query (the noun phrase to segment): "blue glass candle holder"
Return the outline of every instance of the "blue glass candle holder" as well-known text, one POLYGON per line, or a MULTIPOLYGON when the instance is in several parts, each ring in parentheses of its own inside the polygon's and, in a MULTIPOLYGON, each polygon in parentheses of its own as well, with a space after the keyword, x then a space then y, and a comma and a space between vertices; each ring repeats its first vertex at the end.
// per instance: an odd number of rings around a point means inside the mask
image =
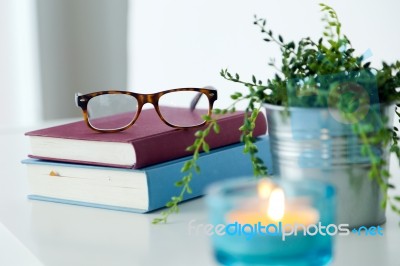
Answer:
POLYGON ((214 184, 208 190, 206 200, 209 212, 209 220, 208 231, 211 238, 215 257, 218 262, 224 265, 291 265, 295 266, 312 265, 327 265, 332 259, 333 237, 342 229, 335 224, 335 190, 331 185, 322 182, 309 180, 294 181, 274 178, 270 179, 265 178, 259 179, 247 178, 226 181, 214 184))

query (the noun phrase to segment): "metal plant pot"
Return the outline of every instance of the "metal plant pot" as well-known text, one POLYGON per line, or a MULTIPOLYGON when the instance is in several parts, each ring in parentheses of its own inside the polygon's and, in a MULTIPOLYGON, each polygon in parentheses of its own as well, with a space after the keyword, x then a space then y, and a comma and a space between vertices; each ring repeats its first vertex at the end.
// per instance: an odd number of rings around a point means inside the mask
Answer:
MULTIPOLYGON (((274 174, 283 178, 300 180, 305 179, 314 179, 326 181, 337 187, 337 224, 347 224, 351 227, 379 225, 385 222, 385 211, 380 204, 384 194, 376 182, 367 177, 371 165, 368 158, 361 156, 361 143, 351 130, 349 126, 334 119, 333 110, 326 108, 303 108, 291 107, 285 111, 284 107, 266 104, 266 109, 273 162, 274 174)), ((388 149, 379 146, 380 156, 388 157, 388 149)), ((383 112, 388 112, 389 108, 382 108, 383 112)))

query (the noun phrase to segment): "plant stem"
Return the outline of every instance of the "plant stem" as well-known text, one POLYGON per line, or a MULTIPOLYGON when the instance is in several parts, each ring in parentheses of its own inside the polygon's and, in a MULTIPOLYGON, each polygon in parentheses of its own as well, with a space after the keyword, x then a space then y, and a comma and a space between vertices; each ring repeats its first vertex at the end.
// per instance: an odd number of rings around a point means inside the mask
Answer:
POLYGON ((197 163, 200 151, 202 148, 205 152, 209 152, 208 144, 206 143, 205 139, 208 135, 211 129, 214 128, 215 133, 218 133, 216 129, 217 120, 210 117, 207 117, 209 121, 207 127, 202 131, 197 131, 195 135, 196 137, 194 144, 188 147, 187 150, 193 151, 193 155, 191 159, 185 162, 183 168, 182 166, 181 172, 187 172, 187 174, 179 181, 175 183, 175 186, 182 187, 180 194, 177 196, 172 197, 170 201, 166 203, 167 210, 161 212, 161 217, 153 219, 152 224, 166 223, 169 216, 173 213, 178 213, 179 209, 178 204, 183 201, 185 193, 191 194, 190 182, 193 176, 193 171, 200 173, 200 168, 197 163))

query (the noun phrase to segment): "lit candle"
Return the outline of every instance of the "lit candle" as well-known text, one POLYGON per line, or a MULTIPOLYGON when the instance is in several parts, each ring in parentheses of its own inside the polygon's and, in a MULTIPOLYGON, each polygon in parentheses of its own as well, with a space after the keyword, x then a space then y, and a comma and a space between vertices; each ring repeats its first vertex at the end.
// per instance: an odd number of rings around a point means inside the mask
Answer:
MULTIPOLYGON (((263 224, 276 224, 280 222, 283 224, 300 224, 306 226, 317 223, 319 219, 319 214, 317 210, 311 207, 306 205, 307 201, 303 199, 298 199, 294 201, 287 201, 286 203, 284 192, 282 188, 278 187, 271 182, 264 180, 258 184, 257 188, 258 194, 258 203, 259 207, 254 210, 239 209, 228 214, 227 221, 232 222, 237 222, 240 224, 256 224, 260 222, 263 224)), ((249 208, 251 206, 245 206, 249 208)))
POLYGON ((225 230, 223 234, 212 234, 212 241, 216 258, 219 262, 225 265, 310 265, 324 265, 332 259, 332 235, 324 235, 319 233, 319 226, 323 226, 333 222, 334 205, 333 189, 330 185, 308 181, 294 181, 279 179, 271 181, 265 179, 251 182, 245 179, 240 182, 236 181, 225 182, 215 185, 207 199, 210 212, 210 220, 214 226, 221 224, 225 224, 225 230))

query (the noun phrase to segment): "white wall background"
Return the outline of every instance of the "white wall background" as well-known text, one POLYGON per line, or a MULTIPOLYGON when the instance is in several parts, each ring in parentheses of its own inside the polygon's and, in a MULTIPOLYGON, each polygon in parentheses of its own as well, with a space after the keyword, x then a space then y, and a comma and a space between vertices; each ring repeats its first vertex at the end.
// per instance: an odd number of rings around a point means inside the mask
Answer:
POLYGON ((127 85, 127 0, 110 1, 106 0, 56 0, 0 0, 0 132, 9 129, 36 127, 44 120, 80 116, 81 112, 74 104, 74 93, 78 91, 85 93, 90 91, 103 90, 111 88, 125 90, 127 85))
MULTIPOLYGON (((322 29, 320 8, 315 0, 304 0, 300 1, 286 0, 277 1, 265 0, 242 1, 238 0, 200 0, 196 1, 174 0, 130 0, 129 5, 129 52, 128 89, 140 92, 149 92, 178 87, 213 85, 219 89, 219 99, 216 105, 220 107, 226 107, 230 101, 229 95, 234 91, 243 89, 242 87, 224 80, 218 75, 221 68, 228 68, 233 72, 239 72, 243 78, 250 78, 253 73, 259 78, 271 77, 273 70, 267 66, 268 58, 278 56, 280 52, 277 48, 262 41, 262 36, 259 31, 252 23, 254 14, 267 18, 268 24, 275 32, 280 33, 287 39, 298 39, 304 36, 319 37, 322 29)), ((41 85, 38 55, 36 0, 0 0, 0 129, 11 126, 33 125, 42 119, 41 85)), ((361 53, 369 49, 374 53, 371 59, 376 66, 382 60, 392 61, 400 58, 400 17, 398 13, 400 9, 400 2, 395 0, 378 1, 374 0, 356 0, 350 1, 338 0, 336 1, 324 1, 336 8, 343 25, 343 30, 351 39, 354 47, 361 53)), ((68 97, 70 108, 75 110, 72 100, 68 97)), ((88 24, 92 13, 87 12, 88 24)), ((104 12, 112 13, 116 11, 111 9, 104 12)), ((55 86, 54 91, 60 90, 59 86, 55 86)), ((97 86, 86 90, 96 90, 97 86)), ((78 88, 71 88, 74 92, 78 88)))
MULTIPOLYGON (((262 0, 243 1, 235 0, 208 0, 196 1, 174 0, 138 0, 131 3, 130 56, 130 71, 129 79, 130 89, 138 91, 155 91, 177 87, 213 85, 219 89, 219 99, 216 106, 226 107, 230 103, 229 94, 242 88, 224 80, 219 75, 220 68, 228 68, 233 72, 241 73, 241 77, 250 79, 253 73, 260 78, 270 77, 274 71, 267 66, 268 58, 278 56, 279 51, 275 46, 265 43, 260 32, 252 23, 254 14, 267 19, 269 27, 276 33, 281 33, 286 40, 310 36, 318 39, 323 29, 318 1, 310 0, 295 1, 289 0, 274 1, 262 0)), ((377 67, 382 60, 392 61, 400 58, 400 1, 390 0, 381 1, 371 0, 338 1, 324 1, 335 8, 343 25, 343 31, 350 39, 357 52, 362 53, 368 49, 373 52, 372 61, 377 67)))
POLYGON ((81 117, 81 110, 74 105, 74 96, 75 92, 87 93, 100 90, 117 89, 124 90, 127 86, 127 27, 128 5, 127 0, 36 0, 37 4, 38 30, 41 77, 41 87, 43 103, 41 115, 45 120, 69 117, 81 117))
POLYGON ((14 1, 0 0, 0 129, 11 126, 18 126, 36 123, 40 118, 40 101, 38 60, 37 47, 35 1, 29 0, 20 0, 14 1))

